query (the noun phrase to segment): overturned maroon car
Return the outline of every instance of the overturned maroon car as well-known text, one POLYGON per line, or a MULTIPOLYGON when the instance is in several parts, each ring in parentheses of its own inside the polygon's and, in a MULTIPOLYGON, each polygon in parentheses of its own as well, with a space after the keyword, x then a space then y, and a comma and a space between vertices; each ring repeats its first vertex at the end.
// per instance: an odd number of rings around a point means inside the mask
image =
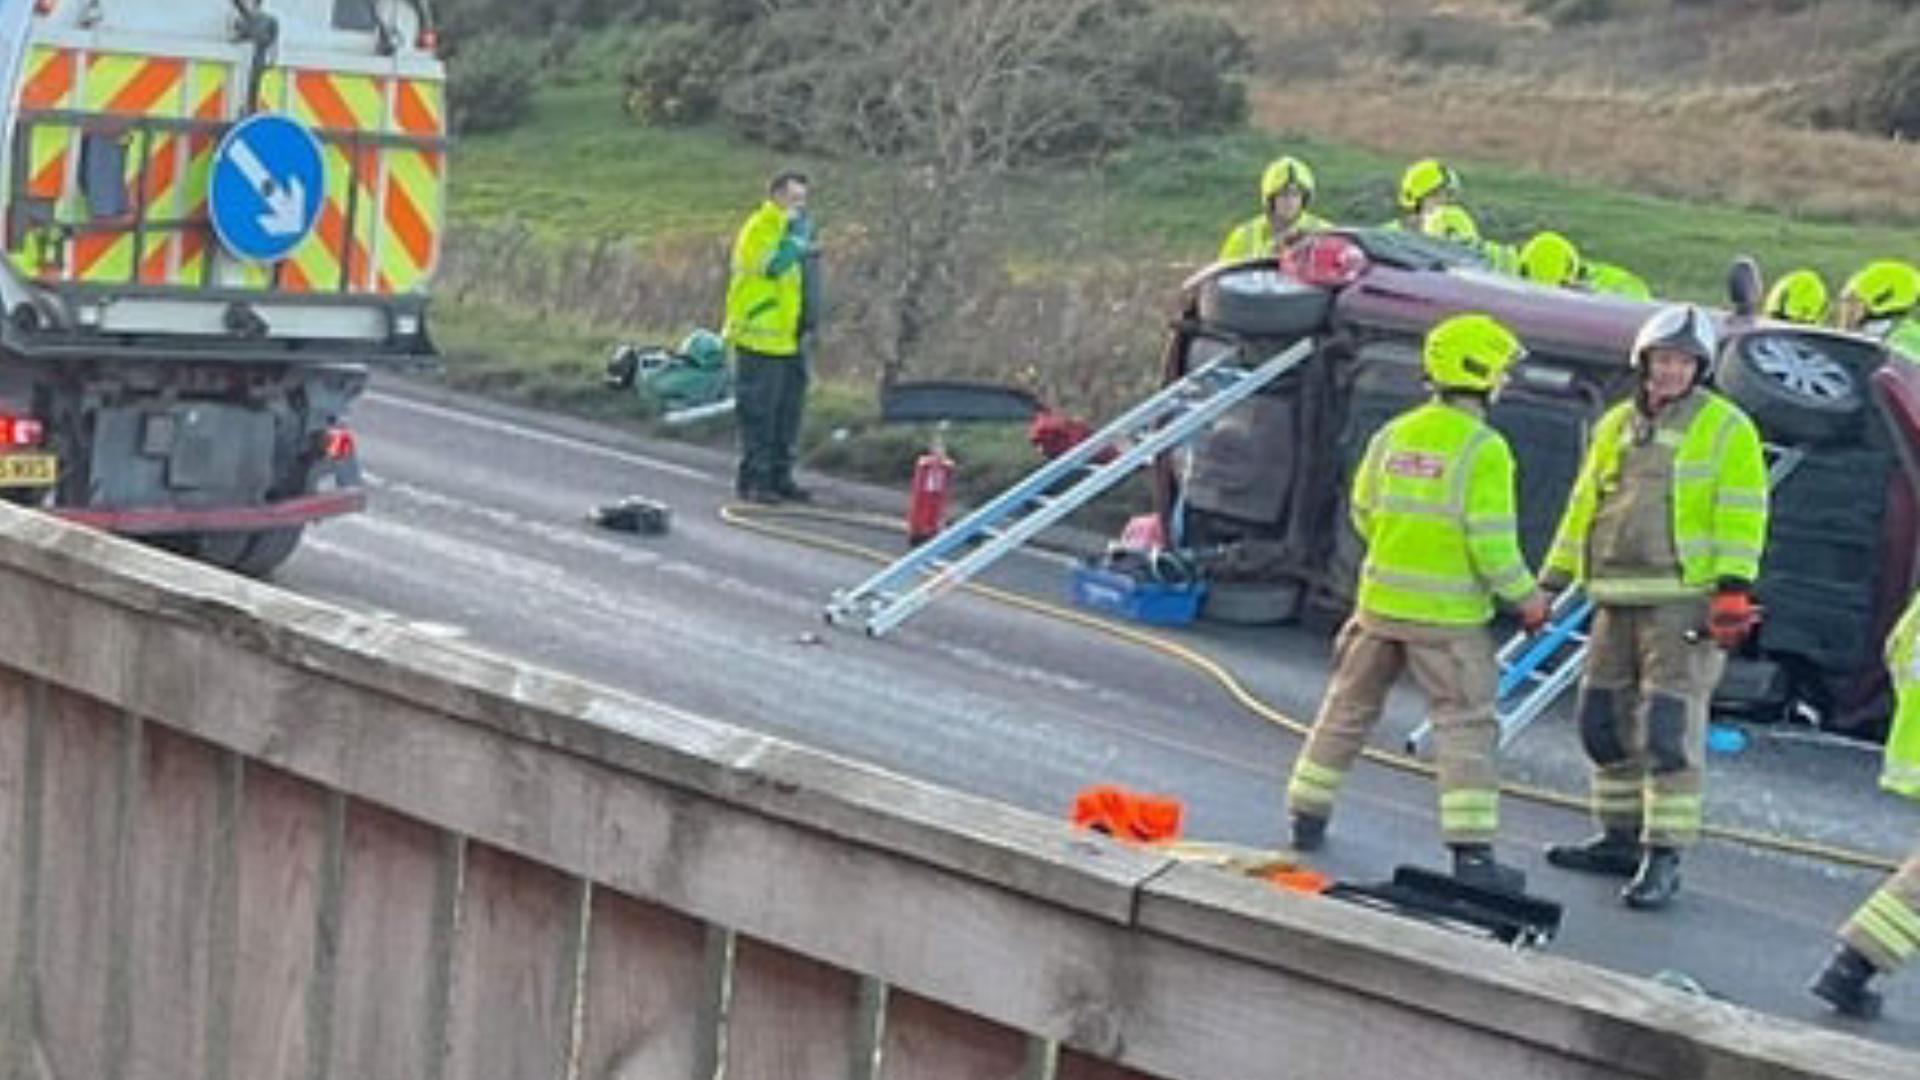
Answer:
MULTIPOLYGON (((1227 415, 1188 451, 1160 467, 1161 507, 1184 546, 1214 551, 1215 594, 1265 618, 1335 617, 1350 606, 1362 551, 1344 512, 1348 481, 1375 429, 1426 396, 1418 346, 1427 329, 1451 314, 1479 310, 1503 320, 1530 349, 1493 409, 1492 420, 1515 448, 1522 547, 1536 566, 1547 550, 1594 424, 1607 406, 1632 392, 1628 347, 1655 304, 1538 286, 1495 272, 1469 251, 1421 236, 1383 230, 1337 230, 1295 246, 1283 259, 1216 265, 1190 280, 1163 360, 1169 381, 1230 349, 1252 362, 1306 338, 1316 343, 1312 359, 1227 415)), ((1895 357, 1870 338, 1758 318, 1758 268, 1740 260, 1729 277, 1730 308, 1719 313, 1722 349, 1710 376, 1714 388, 1751 414, 1766 440, 1774 507, 1758 593, 1767 614, 1761 632, 1730 665, 1719 705, 1777 719, 1789 711, 1828 728, 1875 735, 1886 713, 1878 644, 1914 589, 1920 512, 1920 366, 1895 357)))

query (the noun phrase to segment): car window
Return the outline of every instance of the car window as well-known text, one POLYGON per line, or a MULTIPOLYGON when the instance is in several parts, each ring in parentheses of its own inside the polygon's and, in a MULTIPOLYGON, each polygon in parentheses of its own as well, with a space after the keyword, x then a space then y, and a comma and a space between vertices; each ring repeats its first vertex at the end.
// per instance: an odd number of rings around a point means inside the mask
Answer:
POLYGON ((379 29, 375 6, 370 0, 335 0, 332 24, 335 29, 346 31, 373 32, 379 29))
POLYGON ((1487 267, 1486 260, 1470 250, 1450 242, 1407 231, 1386 229, 1357 229, 1349 233, 1374 262, 1410 269, 1442 269, 1450 267, 1487 267))

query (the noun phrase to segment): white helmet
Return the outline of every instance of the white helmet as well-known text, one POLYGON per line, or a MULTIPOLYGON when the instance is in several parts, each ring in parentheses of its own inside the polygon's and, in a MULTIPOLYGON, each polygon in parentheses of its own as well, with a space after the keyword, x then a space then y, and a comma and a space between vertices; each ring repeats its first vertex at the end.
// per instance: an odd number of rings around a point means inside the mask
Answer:
POLYGON ((1692 305, 1670 305, 1657 312, 1641 326, 1632 348, 1631 361, 1633 369, 1645 376, 1644 356, 1651 349, 1662 348, 1684 353, 1696 360, 1695 382, 1703 380, 1717 356, 1718 336, 1712 321, 1704 311, 1692 305))

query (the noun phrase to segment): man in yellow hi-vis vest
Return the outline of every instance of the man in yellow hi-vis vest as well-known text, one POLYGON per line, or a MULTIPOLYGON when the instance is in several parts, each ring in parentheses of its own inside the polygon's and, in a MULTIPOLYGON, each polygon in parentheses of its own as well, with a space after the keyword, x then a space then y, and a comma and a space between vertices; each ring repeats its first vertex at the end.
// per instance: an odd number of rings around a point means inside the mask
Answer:
MULTIPOLYGON (((1841 929, 1839 949, 1814 982, 1810 990, 1844 1014, 1868 1018, 1878 1015, 1882 997, 1868 985, 1875 975, 1892 973, 1920 953, 1920 851, 1914 852, 1891 879, 1862 905, 1841 929)), ((1916 596, 1888 638, 1885 654, 1895 692, 1896 710, 1886 749, 1880 783, 1886 791, 1920 802, 1920 594, 1916 596)))
POLYGON ((1710 697, 1724 667, 1723 651, 1737 648, 1758 620, 1751 596, 1766 536, 1768 490, 1761 444, 1753 424, 1738 408, 1700 385, 1715 357, 1718 336, 1704 311, 1689 306, 1671 306, 1656 313, 1641 327, 1630 358, 1640 380, 1635 394, 1601 418, 1548 559, 1543 584, 1551 591, 1581 581, 1596 605, 1578 711, 1582 742, 1595 767, 1590 800, 1603 833, 1589 841, 1550 847, 1547 859, 1562 868, 1632 877, 1621 895, 1628 907, 1649 909, 1667 906, 1679 889, 1679 851, 1696 840, 1702 823, 1704 745, 1710 697))
POLYGON ((1231 231, 1221 246, 1218 257, 1221 261, 1272 257, 1305 234, 1328 229, 1328 222, 1307 211, 1317 190, 1314 172, 1305 162, 1293 157, 1282 157, 1271 162, 1263 172, 1260 183, 1261 213, 1247 220, 1231 231))
POLYGON ((1506 440, 1485 421, 1489 401, 1524 351, 1510 330, 1485 315, 1462 315, 1445 320, 1428 334, 1423 359, 1433 399, 1397 417, 1375 435, 1353 480, 1351 511, 1354 526, 1367 545, 1356 610, 1336 641, 1336 668, 1309 740, 1295 763, 1287 792, 1294 847, 1309 851, 1321 845, 1339 790, 1381 715, 1392 683, 1409 667, 1429 699, 1436 736, 1441 831, 1454 854, 1454 874, 1469 884, 1512 891, 1524 889, 1524 875, 1495 861, 1492 846, 1498 827, 1497 726, 1494 715, 1497 668, 1487 626, 1498 600, 1515 607, 1529 630, 1544 625, 1548 610, 1520 551, 1514 505, 1514 462, 1506 440))
POLYGON ((813 229, 807 211, 809 183, 803 173, 783 172, 771 180, 767 199, 744 223, 733 246, 726 306, 725 337, 734 350, 736 369, 736 415, 741 447, 735 494, 752 502, 809 501, 809 493, 795 483, 793 468, 808 381, 808 365, 804 337, 816 312, 808 311, 808 277, 813 276, 813 229))

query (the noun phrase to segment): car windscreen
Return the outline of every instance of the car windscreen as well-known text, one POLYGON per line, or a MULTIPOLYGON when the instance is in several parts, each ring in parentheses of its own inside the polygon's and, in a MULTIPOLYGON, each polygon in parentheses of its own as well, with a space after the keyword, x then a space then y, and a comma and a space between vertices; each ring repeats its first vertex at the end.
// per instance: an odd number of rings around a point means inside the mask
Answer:
POLYGON ((1487 268, 1488 262, 1474 251, 1449 241, 1409 231, 1377 228, 1344 230, 1362 249, 1373 262, 1405 269, 1441 270, 1454 267, 1487 268))

